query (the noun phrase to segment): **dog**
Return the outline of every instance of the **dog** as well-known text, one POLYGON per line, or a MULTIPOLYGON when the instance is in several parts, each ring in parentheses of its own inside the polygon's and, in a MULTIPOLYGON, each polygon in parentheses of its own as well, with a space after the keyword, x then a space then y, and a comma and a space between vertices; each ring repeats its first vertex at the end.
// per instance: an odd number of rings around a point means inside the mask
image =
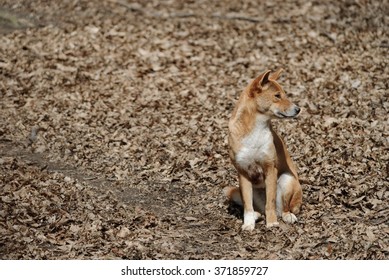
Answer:
POLYGON ((229 121, 228 130, 229 154, 233 164, 238 171, 239 187, 226 187, 223 192, 232 201, 244 207, 242 230, 254 230, 256 221, 261 214, 254 210, 264 211, 266 219, 266 227, 268 228, 279 225, 277 216, 282 217, 283 222, 292 223, 298 221, 296 216, 299 212, 302 202, 302 190, 295 166, 282 139, 274 130, 271 123, 272 119, 284 119, 297 117, 300 112, 300 108, 287 99, 286 93, 277 81, 283 69, 280 69, 273 73, 269 69, 253 80, 242 92, 229 121))

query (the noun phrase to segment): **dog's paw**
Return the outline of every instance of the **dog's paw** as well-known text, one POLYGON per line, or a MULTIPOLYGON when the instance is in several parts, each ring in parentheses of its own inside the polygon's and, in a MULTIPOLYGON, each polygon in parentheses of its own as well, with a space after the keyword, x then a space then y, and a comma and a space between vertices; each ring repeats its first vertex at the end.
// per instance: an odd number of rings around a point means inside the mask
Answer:
POLYGON ((277 218, 276 211, 268 210, 270 211, 266 211, 266 227, 269 228, 279 226, 279 224, 277 218))
POLYGON ((297 221, 297 217, 292 213, 288 212, 286 213, 282 213, 282 218, 285 223, 293 224, 294 223, 297 221))
POLYGON ((249 231, 253 230, 255 227, 255 222, 260 216, 260 214, 258 212, 252 211, 244 214, 244 222, 242 226, 242 230, 249 231))
POLYGON ((276 227, 277 227, 279 226, 279 222, 268 222, 266 225, 267 228, 276 227))
POLYGON ((255 224, 243 224, 242 226, 242 230, 245 231, 250 231, 254 230, 255 226, 255 224))

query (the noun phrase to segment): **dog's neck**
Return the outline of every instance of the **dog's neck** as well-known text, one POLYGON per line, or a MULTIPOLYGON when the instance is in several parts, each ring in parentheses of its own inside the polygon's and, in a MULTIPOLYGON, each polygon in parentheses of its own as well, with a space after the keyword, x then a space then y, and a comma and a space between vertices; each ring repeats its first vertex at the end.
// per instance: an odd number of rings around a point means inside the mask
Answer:
POLYGON ((261 127, 266 130, 271 128, 271 121, 270 117, 262 113, 258 112, 255 100, 251 98, 246 95, 244 95, 238 107, 235 115, 236 123, 243 127, 246 133, 250 133, 255 127, 261 127))

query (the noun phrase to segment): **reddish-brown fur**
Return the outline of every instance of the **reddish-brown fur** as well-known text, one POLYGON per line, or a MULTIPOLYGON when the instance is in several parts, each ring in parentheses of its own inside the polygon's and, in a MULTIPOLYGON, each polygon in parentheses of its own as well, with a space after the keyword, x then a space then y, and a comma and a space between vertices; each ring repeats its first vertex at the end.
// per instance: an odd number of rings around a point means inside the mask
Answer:
POLYGON ((274 130, 271 124, 271 118, 286 118, 298 116, 300 109, 288 100, 284 91, 277 81, 282 69, 272 74, 268 71, 264 72, 250 83, 242 93, 232 114, 229 124, 229 150, 231 159, 239 174, 239 188, 226 188, 226 195, 235 201, 244 205, 244 220, 243 229, 250 230, 254 228, 253 217, 257 217, 253 207, 265 209, 267 227, 277 225, 276 200, 278 195, 282 204, 280 214, 284 221, 292 223, 298 219, 293 215, 298 213, 302 202, 302 191, 298 179, 297 171, 281 138, 274 130))

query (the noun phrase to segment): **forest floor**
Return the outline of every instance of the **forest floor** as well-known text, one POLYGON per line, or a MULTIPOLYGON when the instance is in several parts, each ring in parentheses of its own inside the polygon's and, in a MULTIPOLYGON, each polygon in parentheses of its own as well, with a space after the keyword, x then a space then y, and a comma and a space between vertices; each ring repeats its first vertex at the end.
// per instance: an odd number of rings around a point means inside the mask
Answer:
POLYGON ((388 89, 389 1, 249 1, 174 1, 87 0, 73 1, 52 1, 2 0, 0 7, 0 165, 0 259, 389 259, 389 94, 388 89), (303 109, 298 120, 274 121, 275 128, 285 140, 291 155, 298 168, 303 190, 303 205, 296 224, 267 229, 262 216, 252 232, 241 232, 242 212, 239 207, 227 203, 222 191, 225 186, 237 186, 237 174, 229 159, 227 143, 227 123, 240 92, 254 78, 266 69, 275 70, 280 67, 285 69, 280 81, 290 98, 303 109))

